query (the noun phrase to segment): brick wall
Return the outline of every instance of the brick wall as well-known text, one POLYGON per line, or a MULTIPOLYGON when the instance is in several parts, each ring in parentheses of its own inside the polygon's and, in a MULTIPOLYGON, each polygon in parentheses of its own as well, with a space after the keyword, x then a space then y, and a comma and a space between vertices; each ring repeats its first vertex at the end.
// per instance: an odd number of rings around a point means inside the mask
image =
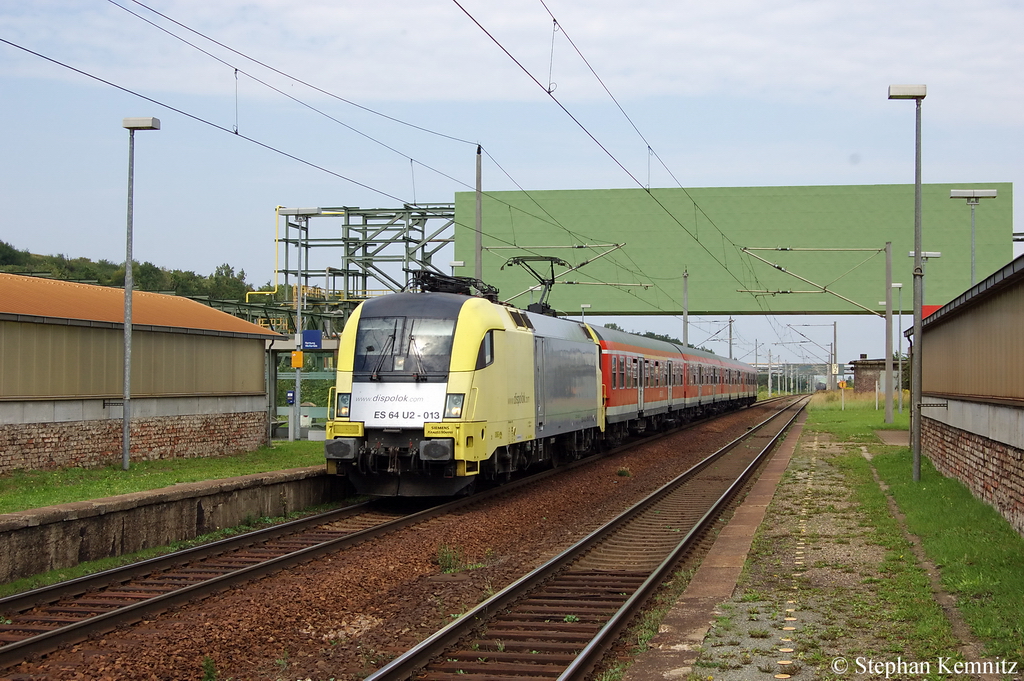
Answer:
MULTIPOLYGON (((0 425, 0 474, 19 469, 51 469, 61 467, 95 467, 120 463, 122 456, 122 421, 118 419, 0 425)), ((131 457, 133 461, 214 456, 254 450, 266 442, 266 411, 222 414, 203 414, 132 419, 131 438, 131 457)))
POLYGON ((992 505, 1020 533, 1024 536, 1024 450, 927 418, 922 418, 922 449, 939 472, 948 477, 953 477, 964 483, 976 497, 992 505))

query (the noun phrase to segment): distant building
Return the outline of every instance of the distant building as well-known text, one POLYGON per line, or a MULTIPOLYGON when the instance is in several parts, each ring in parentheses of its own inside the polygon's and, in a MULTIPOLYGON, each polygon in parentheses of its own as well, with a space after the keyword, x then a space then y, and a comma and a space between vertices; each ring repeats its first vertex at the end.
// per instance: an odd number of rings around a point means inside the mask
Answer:
POLYGON ((877 385, 879 391, 884 392, 886 388, 885 381, 885 358, 875 359, 868 359, 866 354, 861 354, 860 359, 851 361, 849 365, 853 366, 854 377, 853 393, 874 393, 877 385))
POLYGON ((975 496, 989 503, 1024 535, 1024 348, 1024 256, 1017 258, 922 321, 923 368, 922 451, 942 474, 963 480, 975 496))
MULTIPOLYGON (((123 290, 0 273, 0 473, 21 469, 106 465, 120 461, 122 449, 123 335, 123 290)), ((254 449, 266 441, 268 432, 267 342, 281 335, 185 298, 136 291, 133 295, 132 390, 132 460, 211 456, 254 449)))

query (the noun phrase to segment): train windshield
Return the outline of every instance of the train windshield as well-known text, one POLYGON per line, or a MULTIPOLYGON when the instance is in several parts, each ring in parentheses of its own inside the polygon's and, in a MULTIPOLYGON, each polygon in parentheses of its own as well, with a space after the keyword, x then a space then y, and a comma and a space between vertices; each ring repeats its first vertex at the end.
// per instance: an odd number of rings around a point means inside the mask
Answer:
POLYGON ((372 380, 380 380, 383 375, 410 380, 428 380, 432 377, 444 377, 449 370, 455 319, 399 317, 372 317, 360 319, 357 331, 354 367, 354 372, 372 380))

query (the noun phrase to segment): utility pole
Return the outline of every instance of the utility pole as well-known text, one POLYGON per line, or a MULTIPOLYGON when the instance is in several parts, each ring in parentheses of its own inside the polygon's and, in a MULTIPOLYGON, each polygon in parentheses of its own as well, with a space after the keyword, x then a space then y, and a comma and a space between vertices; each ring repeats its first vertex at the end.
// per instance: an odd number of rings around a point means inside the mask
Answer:
POLYGON ((482 148, 478 144, 476 158, 476 184, 475 209, 475 277, 478 281, 482 281, 483 277, 482 264, 482 153, 482 148))
POLYGON ((683 281, 683 337, 682 337, 684 348, 689 348, 688 339, 688 272, 684 268, 683 281))
MULTIPOLYGON (((837 340, 837 324, 834 320, 833 325, 833 333, 834 337, 833 342, 833 364, 838 372, 838 363, 837 340)), ((833 389, 838 388, 838 373, 834 373, 833 376, 833 389)))
POLYGON ((886 334, 885 351, 885 382, 886 386, 885 395, 885 423, 893 423, 894 380, 892 349, 893 349, 892 332, 892 242, 886 242, 885 248, 886 262, 886 274, 885 323, 886 334))
POLYGON ((729 358, 733 360, 733 319, 731 315, 728 321, 729 325, 729 358))

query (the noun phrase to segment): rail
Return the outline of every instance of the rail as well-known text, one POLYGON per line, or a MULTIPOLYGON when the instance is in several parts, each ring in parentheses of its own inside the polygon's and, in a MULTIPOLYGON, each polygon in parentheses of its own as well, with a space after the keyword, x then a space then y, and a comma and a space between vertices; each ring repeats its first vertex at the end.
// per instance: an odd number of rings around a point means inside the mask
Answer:
MULTIPOLYGON (((556 557, 504 589, 369 676, 366 681, 455 678, 474 679, 538 675, 563 680, 584 678, 618 637, 625 626, 685 553, 774 447, 779 438, 806 403, 806 399, 789 400, 783 409, 707 458, 556 557), (637 555, 648 552, 655 533, 643 533, 645 527, 664 526, 670 516, 661 514, 678 502, 673 496, 694 496, 683 490, 707 471, 712 471, 727 455, 789 410, 794 413, 750 460, 684 534, 642 577, 629 561, 637 563, 637 555), (604 549, 604 553, 630 555, 624 567, 614 569, 597 557, 610 540, 626 546, 629 540, 623 538, 629 529, 639 527, 642 547, 604 549), (564 613, 571 607, 587 609, 587 619, 567 613, 560 622, 551 613, 564 613), (615 610, 606 616, 599 611, 614 602, 615 610), (473 641, 469 649, 458 649, 459 642, 473 641), (506 641, 516 630, 520 639, 506 641), (550 597, 551 606, 538 605, 550 597), (583 605, 597 601, 592 607, 583 605)), ((667 528, 673 534, 678 528, 667 528)))

